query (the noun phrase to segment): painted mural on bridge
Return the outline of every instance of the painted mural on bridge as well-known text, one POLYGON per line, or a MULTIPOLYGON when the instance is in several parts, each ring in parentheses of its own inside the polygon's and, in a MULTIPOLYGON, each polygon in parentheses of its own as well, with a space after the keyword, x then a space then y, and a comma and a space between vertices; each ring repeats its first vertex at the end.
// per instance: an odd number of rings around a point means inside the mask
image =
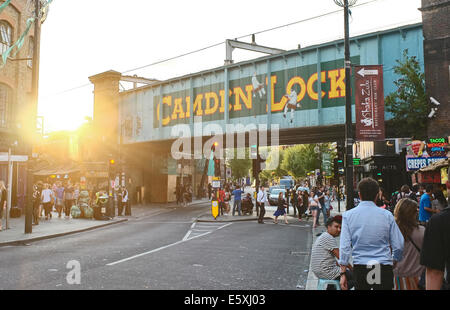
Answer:
MULTIPOLYGON (((320 86, 318 77, 317 64, 298 67, 271 73, 269 93, 268 88, 269 80, 267 74, 249 76, 229 81, 229 115, 230 119, 249 116, 266 115, 268 110, 267 97, 270 93, 271 111, 273 113, 282 113, 287 123, 293 120, 294 111, 318 109, 319 91, 322 99, 322 108, 345 106, 345 71, 343 67, 344 59, 338 59, 333 61, 324 62, 320 63, 320 86)), ((224 83, 216 83, 193 88, 193 99, 189 94, 189 89, 166 94, 162 98, 158 95, 154 96, 153 101, 156 106, 154 110, 154 128, 159 127, 160 111, 162 105, 162 126, 172 126, 178 124, 188 124, 190 118, 196 116, 202 116, 202 122, 224 120, 225 104, 225 96, 224 83)), ((354 56, 351 64, 359 64, 360 56, 354 56)))
MULTIPOLYGON (((345 88, 344 51, 343 42, 339 40, 318 45, 211 69, 159 82, 149 86, 121 93, 119 101, 119 115, 124 143, 133 143, 168 140, 173 140, 172 128, 178 124, 189 125, 195 137, 195 119, 201 118, 202 126, 217 125, 222 127, 224 133, 228 124, 234 125, 265 124, 269 127, 277 124, 281 130, 286 129, 341 125, 345 123, 345 88), (228 113, 225 113, 226 99, 228 95, 228 113)), ((397 60, 401 59, 404 50, 408 49, 409 55, 416 56, 423 69, 423 36, 421 24, 413 24, 363 35, 351 39, 350 50, 352 65, 383 65, 383 80, 385 96, 396 90, 394 82, 398 77, 393 70, 397 60)), ((385 120, 391 119, 390 113, 385 113, 385 120)))

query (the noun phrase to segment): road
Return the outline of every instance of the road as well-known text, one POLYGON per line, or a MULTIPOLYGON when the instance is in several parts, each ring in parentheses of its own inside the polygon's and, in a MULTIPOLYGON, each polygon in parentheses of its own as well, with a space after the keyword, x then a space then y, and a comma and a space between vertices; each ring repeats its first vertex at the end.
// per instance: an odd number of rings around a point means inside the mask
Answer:
POLYGON ((204 223, 194 221, 198 216, 208 211, 208 205, 186 208, 168 209, 162 213, 91 231, 32 243, 25 246, 0 247, 0 289, 73 289, 77 290, 98 289, 129 289, 196 290, 205 289, 242 290, 246 289, 271 290, 292 290, 305 288, 306 284, 311 238, 311 229, 309 224, 296 222, 294 218, 290 218, 290 225, 272 224, 268 220, 263 226, 255 221, 223 223, 204 223), (80 270, 78 279, 76 271, 80 270))

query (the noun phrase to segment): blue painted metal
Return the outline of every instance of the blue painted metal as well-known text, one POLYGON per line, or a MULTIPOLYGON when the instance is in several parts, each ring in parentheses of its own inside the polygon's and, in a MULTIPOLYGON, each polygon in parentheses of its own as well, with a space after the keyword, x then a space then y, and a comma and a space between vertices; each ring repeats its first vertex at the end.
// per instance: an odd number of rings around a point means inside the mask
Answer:
MULTIPOLYGON (((131 135, 124 135, 124 143, 130 143, 173 139, 172 130, 176 124, 187 124, 191 129, 200 127, 194 125, 193 119, 196 95, 203 96, 202 105, 203 110, 202 125, 217 124, 225 130, 225 124, 267 124, 269 128, 273 124, 280 124, 280 129, 286 128, 334 125, 345 123, 345 114, 344 101, 337 103, 330 98, 329 88, 330 80, 327 75, 327 83, 322 84, 312 81, 311 91, 306 92, 301 109, 296 109, 294 125, 287 122, 279 108, 280 94, 285 93, 288 80, 298 76, 304 79, 305 88, 312 74, 317 74, 317 80, 321 81, 321 71, 329 72, 334 65, 336 69, 343 68, 344 59, 343 40, 339 40, 287 52, 282 54, 268 56, 180 77, 149 86, 121 93, 119 101, 121 122, 131 118, 135 124, 138 115, 142 122, 142 129, 138 135, 134 129, 131 135), (267 82, 265 98, 253 97, 251 79, 255 71, 261 83, 267 82), (205 115, 208 106, 205 97, 209 96, 209 104, 212 112, 218 101, 217 114, 205 115), (185 105, 181 113, 173 113, 180 97, 185 105), (328 93, 323 100, 313 100, 311 94, 321 94, 321 90, 328 93), (274 77, 278 79, 273 90, 269 86, 274 77), (232 97, 225 96, 227 86, 233 93, 232 97), (231 112, 224 113, 228 104, 234 108, 231 112), (241 98, 236 105, 236 94, 240 92, 241 98), (252 107, 251 111, 246 108, 245 99, 252 107), (190 118, 180 119, 181 115, 187 116, 189 110, 190 118), (163 123, 164 116, 166 121, 170 121, 169 126, 163 123), (187 108, 187 96, 190 100, 189 109, 187 108), (271 96, 276 96, 272 105, 271 96), (161 107, 157 114, 158 102, 161 107), (165 105, 162 103, 164 94, 165 105), (278 107, 278 111, 272 110, 278 107)), ((394 81, 398 78, 393 71, 396 61, 401 59, 404 50, 408 49, 409 55, 416 56, 424 70, 423 36, 421 24, 414 24, 351 38, 350 50, 353 64, 373 65, 382 64, 383 68, 385 96, 395 91, 394 81)), ((202 135, 198 129, 194 135, 202 135)), ((386 120, 391 119, 390 115, 386 114, 386 120)), ((294 88, 299 85, 294 83, 294 88)))

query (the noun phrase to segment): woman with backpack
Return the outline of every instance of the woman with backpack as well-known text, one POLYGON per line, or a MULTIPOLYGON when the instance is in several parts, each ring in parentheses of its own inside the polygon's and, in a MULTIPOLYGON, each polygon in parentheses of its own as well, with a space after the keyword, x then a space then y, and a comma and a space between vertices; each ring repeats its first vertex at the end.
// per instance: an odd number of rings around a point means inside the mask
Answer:
POLYGON ((394 290, 416 290, 420 289, 419 284, 421 277, 423 281, 425 267, 420 264, 420 253, 422 246, 424 236, 425 228, 419 225, 417 218, 418 208, 418 203, 408 198, 402 198, 397 204, 394 211, 394 218, 404 238, 404 242, 403 259, 397 263, 393 270, 394 272, 394 290))

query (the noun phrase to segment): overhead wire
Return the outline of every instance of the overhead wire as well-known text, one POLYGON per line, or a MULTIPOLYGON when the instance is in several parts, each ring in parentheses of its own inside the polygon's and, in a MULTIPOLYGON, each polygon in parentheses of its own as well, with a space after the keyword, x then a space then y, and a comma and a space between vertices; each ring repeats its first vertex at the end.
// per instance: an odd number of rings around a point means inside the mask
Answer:
MULTIPOLYGON (((339 9, 304 19, 286 24, 255 32, 237 37, 235 39, 242 39, 254 35, 265 33, 271 31, 277 30, 282 28, 287 27, 301 23, 325 17, 334 14, 342 12, 342 9, 339 9)), ((215 47, 216 47, 226 43, 223 41, 210 45, 196 50, 181 54, 176 56, 161 60, 145 65, 137 67, 132 69, 126 70, 122 72, 123 74, 139 70, 173 60, 193 54, 215 47)), ((91 83, 81 85, 56 93, 52 95, 45 96, 45 98, 59 95, 79 89, 92 85, 91 83)), ((363 3, 357 4, 351 7, 357 7, 380 1, 382 0, 371 0, 363 3)))

